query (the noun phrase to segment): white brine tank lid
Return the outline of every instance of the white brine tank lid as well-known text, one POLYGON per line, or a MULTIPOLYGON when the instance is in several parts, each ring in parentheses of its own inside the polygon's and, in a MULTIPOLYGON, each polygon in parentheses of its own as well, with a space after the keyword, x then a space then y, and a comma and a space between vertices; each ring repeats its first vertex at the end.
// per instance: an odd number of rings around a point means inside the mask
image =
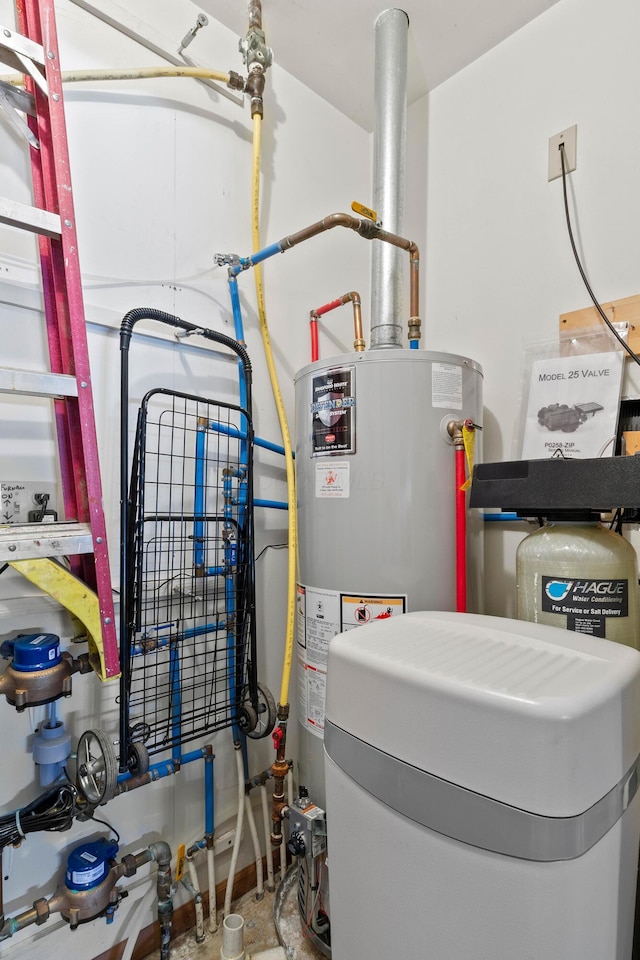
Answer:
POLYGON ((362 741, 429 774, 506 804, 547 817, 572 817, 589 809, 626 776, 640 754, 640 655, 636 650, 598 638, 527 622, 469 614, 429 612, 407 614, 338 635, 330 644, 326 709, 326 721, 362 741))

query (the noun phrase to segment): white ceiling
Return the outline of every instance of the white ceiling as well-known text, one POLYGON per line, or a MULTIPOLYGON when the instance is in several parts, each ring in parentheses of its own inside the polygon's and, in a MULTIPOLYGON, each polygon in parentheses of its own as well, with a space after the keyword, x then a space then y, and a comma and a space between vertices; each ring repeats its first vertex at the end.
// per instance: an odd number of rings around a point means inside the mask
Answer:
MULTIPOLYGON (((392 4, 379 0, 262 0, 263 27, 277 63, 365 129, 372 130, 373 104, 374 22, 378 14, 392 4)), ((410 104, 447 79, 553 5, 558 0, 406 0, 402 7, 410 17, 408 98, 410 104)), ((241 36, 247 30, 247 3, 242 0, 199 0, 200 8, 241 36)))

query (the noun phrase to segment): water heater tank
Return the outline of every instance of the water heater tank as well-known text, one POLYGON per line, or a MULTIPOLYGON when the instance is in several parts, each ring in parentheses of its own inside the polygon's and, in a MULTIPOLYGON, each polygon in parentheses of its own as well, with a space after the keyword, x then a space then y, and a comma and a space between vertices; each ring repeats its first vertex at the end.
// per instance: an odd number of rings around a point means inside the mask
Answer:
MULTIPOLYGON (((306 366, 296 376, 296 464, 299 529, 299 581, 297 599, 298 718, 301 725, 300 779, 316 803, 324 807, 323 745, 326 668, 328 643, 337 633, 419 609, 456 609, 454 448, 446 425, 465 418, 482 425, 482 370, 474 360, 450 354, 392 348, 342 356, 306 366)), ((468 609, 479 612, 482 547, 482 521, 473 511, 468 521, 468 609)), ((476 433, 476 453, 479 457, 481 433, 476 433)))

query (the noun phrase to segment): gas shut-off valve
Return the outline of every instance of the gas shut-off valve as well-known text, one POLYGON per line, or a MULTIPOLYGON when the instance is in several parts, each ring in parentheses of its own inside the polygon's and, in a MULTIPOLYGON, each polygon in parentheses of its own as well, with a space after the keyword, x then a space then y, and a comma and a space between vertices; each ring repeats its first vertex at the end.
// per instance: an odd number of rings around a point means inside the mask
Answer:
POLYGON ((303 834, 299 831, 292 831, 290 834, 287 847, 292 857, 300 857, 305 855, 306 851, 306 847, 303 834))
POLYGON ((292 806, 288 808, 287 816, 289 821, 289 836, 287 847, 292 857, 314 857, 324 853, 326 848, 326 815, 324 811, 310 800, 306 787, 301 786, 298 798, 294 800, 292 806))

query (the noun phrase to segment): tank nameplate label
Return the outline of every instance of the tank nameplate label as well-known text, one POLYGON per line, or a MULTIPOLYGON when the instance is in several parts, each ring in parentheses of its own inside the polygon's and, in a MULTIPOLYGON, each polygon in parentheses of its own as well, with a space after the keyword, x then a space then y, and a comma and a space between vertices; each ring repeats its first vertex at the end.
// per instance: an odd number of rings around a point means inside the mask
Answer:
POLYGON ((348 498, 350 494, 350 461, 340 462, 332 461, 328 462, 318 461, 315 466, 315 498, 335 499, 340 498, 348 498))
POLYGON ((432 408, 444 408, 456 410, 463 410, 462 367, 449 363, 432 363, 432 408))
POLYGON ((355 366, 333 368, 326 372, 312 377, 311 384, 310 414, 311 418, 311 457, 319 457, 352 454, 356 452, 356 440, 355 419, 356 413, 355 366))
POLYGON ((386 619, 407 612, 407 595, 358 594, 326 590, 298 584, 296 601, 298 686, 298 717, 304 728, 319 738, 323 738, 326 688, 327 659, 330 640, 339 633, 376 620, 386 619))
POLYGON ((606 637, 606 622, 608 618, 626 618, 629 614, 629 583, 627 579, 603 579, 555 578, 544 575, 541 579, 542 599, 542 611, 567 616, 567 629, 578 632, 602 637, 606 637))

